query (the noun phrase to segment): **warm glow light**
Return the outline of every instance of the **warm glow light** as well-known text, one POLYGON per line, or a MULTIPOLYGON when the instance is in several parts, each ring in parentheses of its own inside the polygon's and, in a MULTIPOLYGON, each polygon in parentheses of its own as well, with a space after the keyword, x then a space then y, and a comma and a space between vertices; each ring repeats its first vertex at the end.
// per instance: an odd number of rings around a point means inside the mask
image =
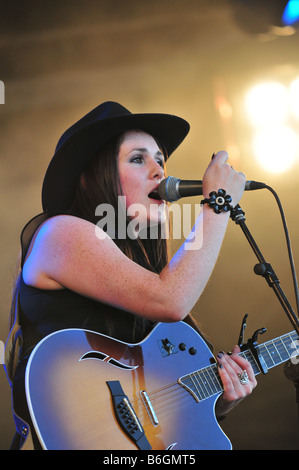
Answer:
POLYGON ((292 82, 290 86, 290 102, 293 113, 296 118, 299 119, 299 78, 298 78, 292 82))
POLYGON ((289 170, 295 162, 298 146, 298 139, 296 133, 290 128, 286 126, 278 126, 259 132, 255 137, 253 143, 253 149, 258 162, 262 168, 272 173, 280 173, 289 170))
POLYGON ((263 127, 276 124, 280 124, 285 120, 288 106, 288 93, 286 88, 281 84, 277 82, 266 82, 256 86, 249 91, 246 98, 246 108, 251 122, 254 126, 263 127))

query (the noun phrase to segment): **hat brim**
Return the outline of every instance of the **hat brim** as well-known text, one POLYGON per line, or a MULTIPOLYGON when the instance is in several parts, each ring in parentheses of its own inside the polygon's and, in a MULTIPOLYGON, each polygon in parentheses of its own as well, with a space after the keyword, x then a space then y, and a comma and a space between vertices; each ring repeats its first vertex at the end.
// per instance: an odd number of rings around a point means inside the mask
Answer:
POLYGON ((139 129, 148 133, 154 137, 165 147, 168 158, 178 146, 179 146, 189 132, 190 126, 184 119, 173 115, 165 114, 130 114, 122 116, 114 117, 95 122, 79 130, 70 138, 57 148, 45 174, 42 190, 42 202, 43 210, 51 212, 66 210, 70 208, 74 200, 75 193, 80 174, 94 156, 98 150, 112 138, 128 130, 135 129, 139 129))

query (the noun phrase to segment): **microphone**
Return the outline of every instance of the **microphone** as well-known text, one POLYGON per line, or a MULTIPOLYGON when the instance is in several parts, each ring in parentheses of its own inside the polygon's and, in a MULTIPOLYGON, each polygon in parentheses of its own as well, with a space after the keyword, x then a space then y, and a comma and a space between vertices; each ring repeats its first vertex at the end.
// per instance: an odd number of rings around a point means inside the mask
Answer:
MULTIPOLYGON (((173 202, 183 197, 195 196, 203 194, 203 182, 200 180, 181 180, 172 176, 170 176, 160 182, 158 189, 158 193, 161 198, 162 199, 169 202, 173 202)), ((246 181, 245 188, 246 191, 261 189, 266 187, 266 184, 260 182, 252 181, 246 181)))

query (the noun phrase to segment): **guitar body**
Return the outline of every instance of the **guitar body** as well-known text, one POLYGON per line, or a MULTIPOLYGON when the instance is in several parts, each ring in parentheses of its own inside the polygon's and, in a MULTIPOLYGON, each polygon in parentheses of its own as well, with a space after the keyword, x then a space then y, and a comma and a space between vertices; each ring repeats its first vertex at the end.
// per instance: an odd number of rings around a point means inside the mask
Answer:
POLYGON ((208 365, 213 361, 211 353, 203 339, 189 326, 182 322, 169 324, 158 324, 144 340, 137 344, 128 344, 98 333, 77 329, 61 330, 46 337, 37 345, 31 354, 26 371, 26 396, 33 424, 38 437, 44 449, 81 449, 138 450, 138 445, 130 438, 130 434, 122 426, 113 402, 118 400, 118 390, 122 390, 126 397, 125 403, 129 403, 128 411, 133 410, 133 423, 136 416, 138 425, 144 433, 148 446, 154 450, 172 449, 176 450, 207 449, 231 449, 231 444, 217 423, 214 411, 215 403, 220 393, 198 402, 192 392, 178 382, 179 378, 208 365), (115 396, 108 385, 116 384, 115 396))

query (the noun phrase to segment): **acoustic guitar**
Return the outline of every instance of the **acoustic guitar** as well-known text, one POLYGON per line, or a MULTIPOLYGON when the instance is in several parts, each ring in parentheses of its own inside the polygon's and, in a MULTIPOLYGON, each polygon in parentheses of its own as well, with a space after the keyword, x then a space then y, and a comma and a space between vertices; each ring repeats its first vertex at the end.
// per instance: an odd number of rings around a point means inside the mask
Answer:
MULTIPOLYGON (((68 329, 57 331, 44 338, 31 353, 26 370, 26 395, 32 421, 43 449, 139 450, 165 450, 232 449, 231 443, 218 424, 215 414, 215 403, 223 390, 213 355, 205 342, 196 331, 184 322, 167 324, 159 323, 142 342, 130 345, 99 333, 80 329, 68 329)), ((298 335, 294 331, 258 346, 258 350, 263 366, 269 369, 295 356, 298 335)), ((249 360, 256 375, 262 371, 252 351, 249 349, 240 353, 249 360)))

